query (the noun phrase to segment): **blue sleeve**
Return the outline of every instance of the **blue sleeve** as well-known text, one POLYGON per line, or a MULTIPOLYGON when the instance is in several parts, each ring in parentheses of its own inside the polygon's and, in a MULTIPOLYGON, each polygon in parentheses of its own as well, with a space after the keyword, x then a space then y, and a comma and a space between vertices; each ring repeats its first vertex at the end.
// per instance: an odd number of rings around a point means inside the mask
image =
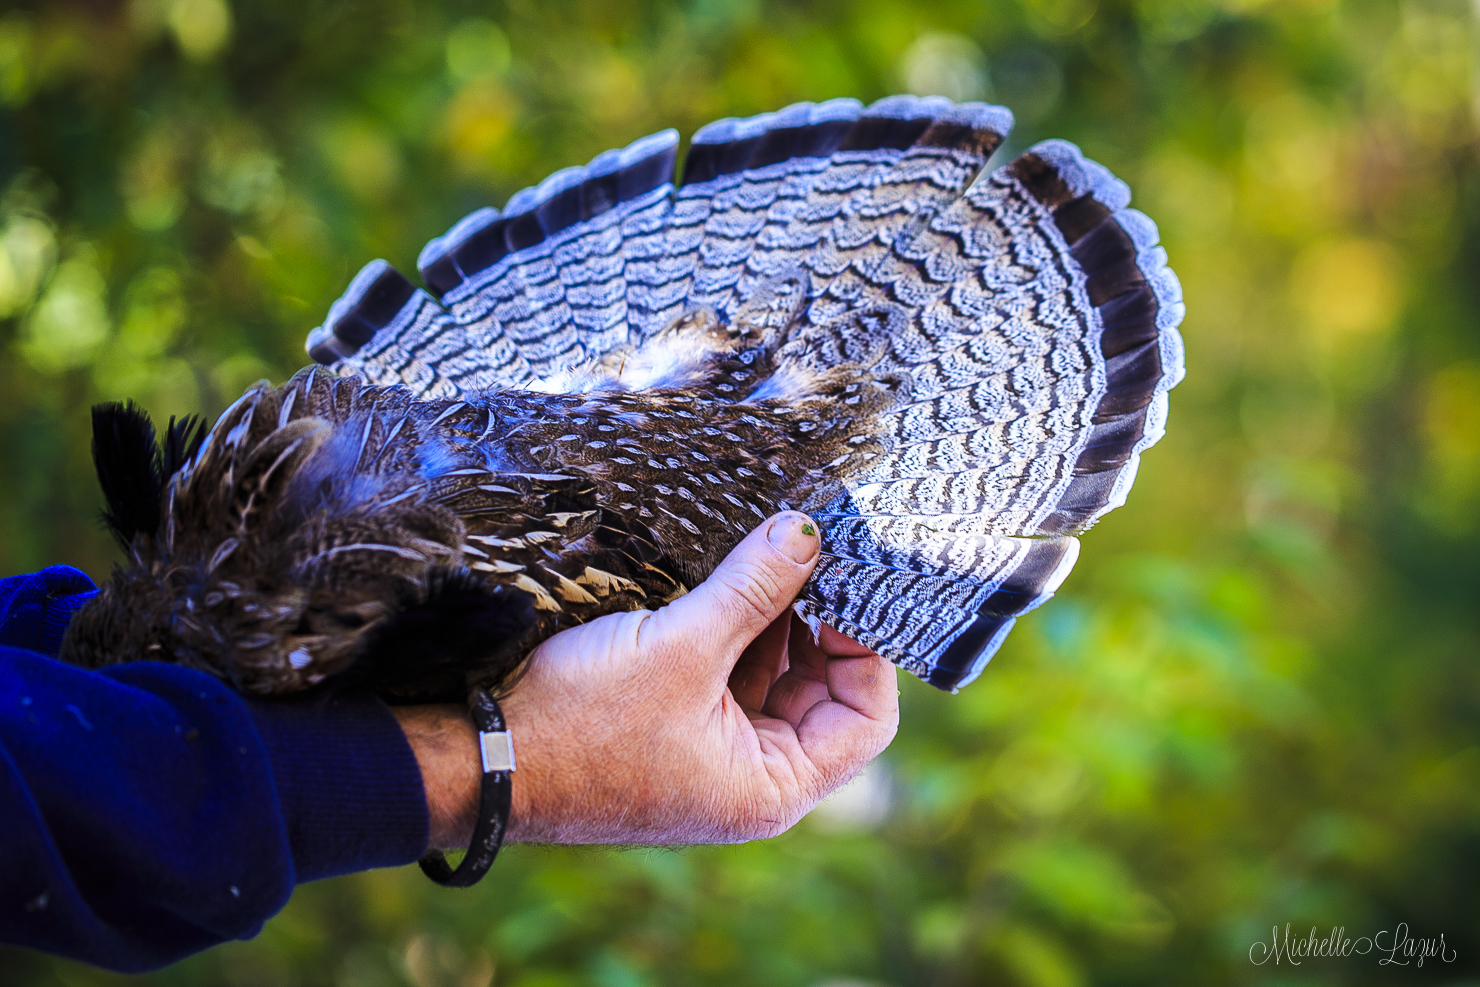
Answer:
POLYGON ((53 658, 72 613, 90 599, 95 589, 85 575, 65 566, 0 583, 0 939, 127 972, 153 969, 225 940, 252 937, 286 902, 296 883, 362 869, 411 863, 428 842, 427 812, 417 762, 389 709, 369 696, 277 701, 249 701, 207 674, 167 663, 139 662, 94 672, 62 664, 53 658))

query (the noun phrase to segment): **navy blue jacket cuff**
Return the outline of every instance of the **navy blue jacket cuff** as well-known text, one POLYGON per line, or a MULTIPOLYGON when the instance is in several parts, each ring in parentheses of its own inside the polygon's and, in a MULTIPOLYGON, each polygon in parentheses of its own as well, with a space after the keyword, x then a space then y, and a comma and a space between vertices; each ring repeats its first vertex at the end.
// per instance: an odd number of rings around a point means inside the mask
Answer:
POLYGON ((412 863, 426 851, 429 839, 428 814, 419 766, 392 711, 371 695, 351 694, 328 698, 249 699, 248 706, 268 754, 274 782, 291 849, 297 883, 368 869, 412 863))

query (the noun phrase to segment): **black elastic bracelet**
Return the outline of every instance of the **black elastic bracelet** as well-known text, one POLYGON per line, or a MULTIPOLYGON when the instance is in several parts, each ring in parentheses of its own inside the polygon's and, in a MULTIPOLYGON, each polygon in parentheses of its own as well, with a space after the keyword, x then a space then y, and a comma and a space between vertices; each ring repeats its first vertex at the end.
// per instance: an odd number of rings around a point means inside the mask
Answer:
POLYGON ((425 874, 439 884, 451 887, 471 887, 484 876, 495 860, 507 830, 511 805, 512 787, 511 774, 514 769, 512 738, 507 729, 500 706, 486 689, 475 688, 468 701, 478 731, 483 770, 479 813, 468 852, 455 870, 448 863, 441 850, 430 850, 418 861, 425 874))

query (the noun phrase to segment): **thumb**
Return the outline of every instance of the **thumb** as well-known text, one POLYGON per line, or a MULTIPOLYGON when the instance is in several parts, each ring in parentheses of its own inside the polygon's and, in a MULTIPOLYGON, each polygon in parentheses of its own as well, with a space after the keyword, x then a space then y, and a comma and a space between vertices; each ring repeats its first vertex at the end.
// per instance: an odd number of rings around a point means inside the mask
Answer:
POLYGON ((687 630, 689 639, 700 645, 701 651, 725 662, 723 672, 726 676, 741 651, 791 605, 810 575, 819 557, 820 539, 815 522, 802 512, 786 511, 767 519, 742 540, 703 583, 659 612, 676 627, 687 630))

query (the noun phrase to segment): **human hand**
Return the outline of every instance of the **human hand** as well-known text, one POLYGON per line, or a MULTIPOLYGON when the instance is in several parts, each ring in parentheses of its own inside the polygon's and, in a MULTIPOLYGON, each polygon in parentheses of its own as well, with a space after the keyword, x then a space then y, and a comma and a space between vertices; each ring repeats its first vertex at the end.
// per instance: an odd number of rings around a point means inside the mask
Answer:
MULTIPOLYGON (((789 607, 816 563, 819 541, 806 515, 787 511, 763 522, 694 591, 658 610, 611 615, 560 633, 537 648, 523 677, 501 703, 515 743, 510 841, 664 844, 738 842, 780 834, 883 750, 898 728, 896 671, 890 663, 824 625, 819 641, 789 607)), ((475 735, 465 711, 444 707, 398 712, 424 769, 435 846, 466 845, 475 818, 479 783, 475 735)))

